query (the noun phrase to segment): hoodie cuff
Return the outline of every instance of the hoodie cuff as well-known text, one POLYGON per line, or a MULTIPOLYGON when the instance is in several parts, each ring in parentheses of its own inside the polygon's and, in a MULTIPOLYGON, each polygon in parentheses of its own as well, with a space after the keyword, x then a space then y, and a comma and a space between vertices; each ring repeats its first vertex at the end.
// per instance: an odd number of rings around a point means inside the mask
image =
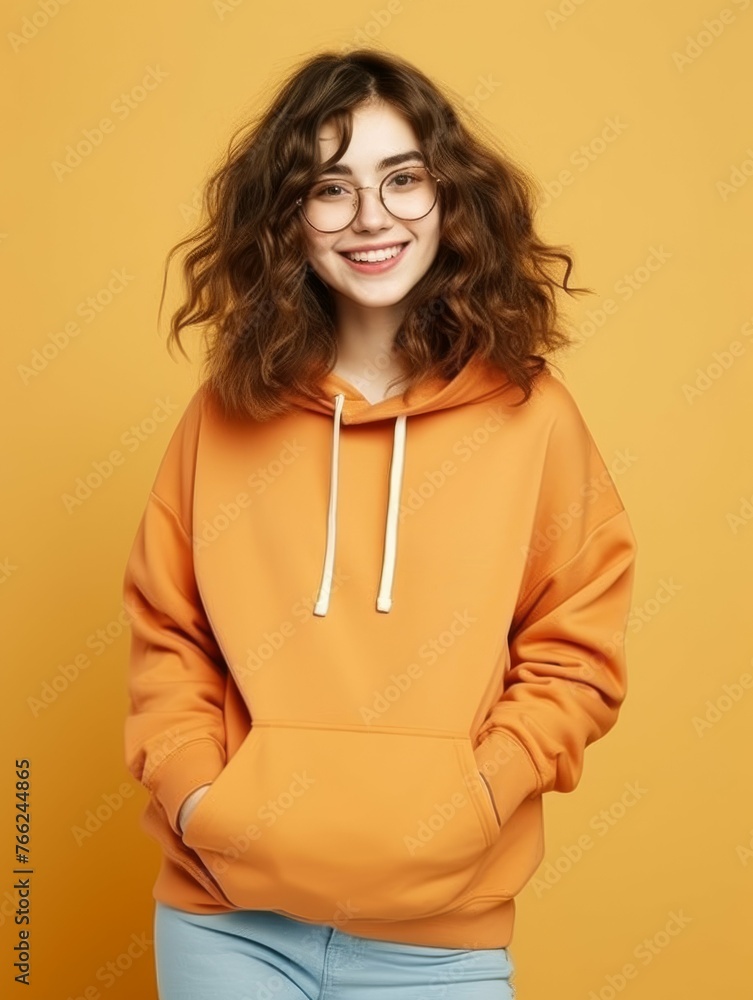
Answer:
POLYGON ((525 799, 534 796, 540 787, 539 777, 526 750, 516 739, 498 730, 492 730, 473 751, 478 768, 483 774, 491 787, 500 821, 500 826, 504 825, 525 799))
POLYGON ((178 823, 178 817, 181 806, 189 794, 203 784, 211 784, 225 767, 225 756, 223 750, 214 739, 203 738, 186 744, 178 749, 167 758, 152 775, 146 785, 149 791, 163 806, 171 827, 178 836, 182 836, 178 823))

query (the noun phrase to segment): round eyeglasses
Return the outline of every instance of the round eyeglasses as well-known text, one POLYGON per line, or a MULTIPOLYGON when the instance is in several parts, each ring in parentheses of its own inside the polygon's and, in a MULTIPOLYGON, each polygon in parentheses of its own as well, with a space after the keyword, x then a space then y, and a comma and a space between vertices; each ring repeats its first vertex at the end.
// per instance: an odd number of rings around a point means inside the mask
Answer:
MULTIPOLYGON (((295 203, 301 207, 305 219, 317 231, 328 233, 340 231, 351 224, 361 209, 361 190, 376 190, 373 186, 357 187, 350 182, 330 179, 315 183, 304 196, 298 198, 295 203)), ((404 221, 415 221, 427 215, 433 208, 437 200, 440 179, 431 173, 424 165, 397 169, 384 177, 378 188, 381 203, 391 216, 404 221)))

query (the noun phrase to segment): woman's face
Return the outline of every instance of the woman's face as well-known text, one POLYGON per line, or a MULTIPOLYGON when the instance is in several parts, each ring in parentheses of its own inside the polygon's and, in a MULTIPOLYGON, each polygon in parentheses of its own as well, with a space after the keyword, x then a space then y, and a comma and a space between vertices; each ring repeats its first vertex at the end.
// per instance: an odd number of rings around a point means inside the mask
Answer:
MULTIPOLYGON (((336 166, 349 168, 348 172, 326 170, 317 177, 317 182, 330 178, 333 183, 346 181, 355 186, 371 186, 362 192, 359 212, 347 228, 333 233, 321 233, 304 221, 309 265, 331 289, 337 301, 342 297, 362 306, 375 308, 392 306, 400 301, 429 269, 437 253, 440 231, 439 200, 427 215, 415 221, 402 221, 390 215, 379 198, 378 187, 383 178, 400 167, 422 164, 417 138, 409 122, 390 105, 381 102, 361 106, 353 111, 353 128, 350 144, 336 166), (350 263, 344 252, 404 245, 400 255, 384 268, 371 272, 350 263), (380 170, 377 165, 381 159, 405 154, 405 159, 380 170)), ((326 123, 319 135, 320 163, 331 156, 337 147, 333 129, 326 123)))

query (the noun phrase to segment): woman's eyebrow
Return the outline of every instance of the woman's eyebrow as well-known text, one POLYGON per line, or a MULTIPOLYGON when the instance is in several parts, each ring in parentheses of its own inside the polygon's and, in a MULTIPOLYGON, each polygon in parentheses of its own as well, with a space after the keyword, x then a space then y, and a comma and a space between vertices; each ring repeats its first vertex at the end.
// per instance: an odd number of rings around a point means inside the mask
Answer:
MULTIPOLYGON (((417 150, 412 150, 387 157, 377 162, 376 167, 376 171, 378 172, 393 166, 397 166, 409 160, 418 160, 423 162, 424 158, 422 153, 417 150)), ((352 176, 353 172, 351 168, 343 163, 338 163, 322 170, 321 173, 334 173, 340 175, 345 175, 352 176)))

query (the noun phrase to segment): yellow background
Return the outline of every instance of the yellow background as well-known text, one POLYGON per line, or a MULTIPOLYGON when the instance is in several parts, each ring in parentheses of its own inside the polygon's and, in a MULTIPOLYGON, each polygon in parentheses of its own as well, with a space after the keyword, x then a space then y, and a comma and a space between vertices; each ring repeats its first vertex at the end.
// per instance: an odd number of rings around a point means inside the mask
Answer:
POLYGON ((32 983, 27 998, 154 998, 153 949, 132 943, 152 933, 152 886, 160 850, 137 826, 146 795, 124 767, 122 746, 128 637, 119 617, 124 563, 154 474, 179 414, 198 382, 199 341, 191 330, 192 363, 165 351, 166 321, 177 290, 175 267, 160 329, 156 317, 165 253, 196 222, 196 195, 235 127, 266 102, 292 65, 316 50, 354 48, 362 38, 404 56, 453 89, 550 192, 539 218, 545 238, 570 245, 577 261, 573 281, 597 292, 568 302, 568 319, 580 342, 558 361, 608 464, 627 453, 631 460, 615 478, 640 543, 629 649, 630 692, 615 730, 587 751, 585 775, 574 794, 546 796, 546 860, 520 897, 512 950, 519 1000, 746 998, 752 993, 753 806, 750 777, 753 658, 751 630, 753 301, 750 296, 753 129, 750 114, 753 3, 584 1, 580 3, 399 1, 305 3, 45 1, 4 4, 3 93, 5 111, 0 249, 5 278, 2 386, 4 444, 0 603, 4 622, 0 990, 12 996, 14 928, 5 904, 13 882, 14 757, 32 761, 32 983), (69 512, 63 497, 115 448, 125 459, 90 497, 69 512), (53 164, 108 115, 115 126, 77 167, 57 178, 53 164), (151 67, 160 81, 122 118, 112 111, 121 93, 134 92, 151 67), (130 276, 88 322, 79 304, 105 290, 115 270, 130 276), (89 663, 41 709, 41 692, 83 653, 89 663), (108 796, 120 805, 96 832, 82 839, 75 832, 108 796), (51 359, 31 376, 30 360, 46 346, 51 359), (151 413, 165 399, 176 408, 151 424, 151 413), (132 425, 142 429, 138 446, 124 447, 132 425), (621 134, 599 139, 610 118, 621 134), (120 963, 120 976, 107 979, 106 963, 120 963), (65 326, 74 320, 80 331, 65 343, 65 326), (636 976, 615 987, 629 962, 636 976), (571 184, 552 186, 569 169, 571 184), (584 144, 593 160, 582 170, 584 144))

